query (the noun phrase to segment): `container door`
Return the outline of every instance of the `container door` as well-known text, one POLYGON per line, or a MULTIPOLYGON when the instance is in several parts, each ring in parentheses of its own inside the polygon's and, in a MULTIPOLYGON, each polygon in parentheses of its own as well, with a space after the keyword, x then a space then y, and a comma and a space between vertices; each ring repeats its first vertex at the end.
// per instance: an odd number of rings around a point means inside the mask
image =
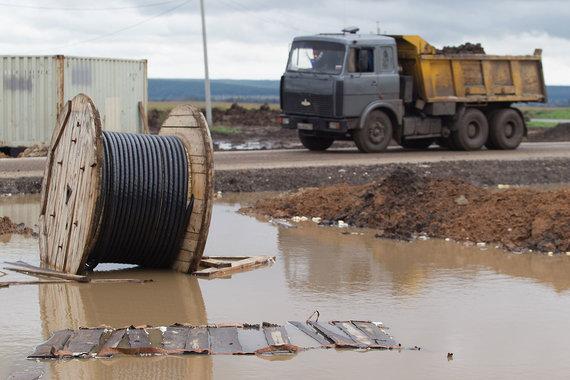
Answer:
POLYGON ((379 66, 378 83, 378 95, 381 100, 392 100, 399 99, 400 95, 398 66, 396 61, 395 46, 382 46, 377 49, 379 66))
POLYGON ((345 117, 356 117, 360 116, 366 106, 371 102, 378 99, 378 77, 376 59, 377 61, 377 55, 374 47, 355 47, 349 49, 349 53, 347 63, 347 75, 344 84, 344 90, 345 98, 344 111, 345 117))

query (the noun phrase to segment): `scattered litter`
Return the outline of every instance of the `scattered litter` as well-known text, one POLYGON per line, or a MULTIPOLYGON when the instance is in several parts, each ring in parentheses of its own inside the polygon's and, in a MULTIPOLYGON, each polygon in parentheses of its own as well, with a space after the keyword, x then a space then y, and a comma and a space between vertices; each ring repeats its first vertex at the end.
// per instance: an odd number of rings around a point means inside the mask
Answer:
POLYGON ((447 242, 451 241, 451 239, 449 238, 445 238, 446 243, 447 242))
POLYGON ((546 254, 549 256, 553 256, 554 253, 551 251, 546 254))
POLYGON ((344 173, 348 171, 345 169, 339 169, 338 172, 340 173, 344 173))
POLYGON ((284 219, 272 219, 271 218, 270 223, 275 225, 278 226, 286 228, 296 228, 296 226, 288 221, 284 219))
POLYGON ((221 199, 223 197, 222 192, 223 191, 217 191, 214 196, 217 199, 221 199))
POLYGON ((477 245, 477 247, 484 248, 482 247, 486 247, 486 243, 484 242, 478 242, 477 245))
POLYGON ((455 198, 454 202, 458 205, 466 205, 470 203, 464 195, 461 195, 456 198, 455 198))
POLYGON ((340 219, 337 223, 338 227, 341 228, 345 228, 349 227, 349 225, 343 221, 341 220, 340 219))
POLYGON ((498 184, 497 187, 499 189, 507 189, 511 188, 511 185, 505 184, 498 184))
POLYGON ((382 326, 368 321, 332 321, 328 323, 309 320, 305 322, 292 321, 285 325, 281 325, 265 322, 261 324, 230 324, 199 326, 179 324, 158 327, 144 326, 113 329, 103 327, 56 331, 47 341, 39 345, 28 358, 33 359, 88 358, 111 357, 118 354, 143 356, 160 355, 205 354, 259 355, 293 353, 311 348, 393 349, 403 348, 382 326), (240 341, 241 331, 247 331, 248 338, 254 337, 255 341, 264 342, 258 347, 250 347, 240 341), (292 328, 303 333, 303 339, 297 338, 298 334, 289 334, 292 328), (150 335, 160 339, 160 343, 152 345, 150 335), (307 346, 307 339, 313 343, 307 346))
POLYGON ((313 222, 318 224, 321 223, 322 219, 319 217, 314 217, 310 220, 313 222))

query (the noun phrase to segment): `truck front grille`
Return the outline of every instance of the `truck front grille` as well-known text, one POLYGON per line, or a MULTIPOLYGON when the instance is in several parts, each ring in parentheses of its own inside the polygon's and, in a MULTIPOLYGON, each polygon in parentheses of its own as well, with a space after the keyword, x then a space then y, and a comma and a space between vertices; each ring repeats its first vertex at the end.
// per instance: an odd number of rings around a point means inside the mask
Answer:
POLYGON ((313 115, 327 117, 332 117, 334 108, 333 97, 332 95, 320 95, 304 93, 299 93, 283 92, 284 100, 284 112, 294 114, 313 115))

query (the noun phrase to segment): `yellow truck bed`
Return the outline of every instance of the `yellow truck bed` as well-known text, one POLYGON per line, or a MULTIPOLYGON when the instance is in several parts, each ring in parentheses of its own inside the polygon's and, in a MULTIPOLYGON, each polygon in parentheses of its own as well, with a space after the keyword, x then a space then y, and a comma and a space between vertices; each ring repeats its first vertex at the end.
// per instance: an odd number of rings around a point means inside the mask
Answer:
POLYGON ((534 55, 522 56, 497 56, 482 54, 438 54, 435 48, 418 36, 391 36, 396 39, 399 63, 402 68, 401 74, 412 76, 416 97, 428 103, 445 102, 462 102, 475 103, 498 102, 546 102, 546 95, 540 50, 536 51, 534 55))

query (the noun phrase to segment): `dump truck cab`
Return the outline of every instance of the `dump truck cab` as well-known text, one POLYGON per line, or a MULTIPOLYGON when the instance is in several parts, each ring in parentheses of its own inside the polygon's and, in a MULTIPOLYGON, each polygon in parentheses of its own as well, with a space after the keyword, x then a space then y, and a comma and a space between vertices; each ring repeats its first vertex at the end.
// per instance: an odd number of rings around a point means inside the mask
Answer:
POLYGON ((287 66, 280 83, 281 122, 284 128, 297 129, 302 145, 311 150, 327 150, 335 140, 353 140, 361 152, 382 152, 393 141, 408 149, 424 149, 436 142, 441 146, 462 150, 475 150, 485 146, 490 149, 516 149, 526 133, 526 126, 521 112, 511 105, 518 102, 546 102, 546 96, 540 50, 529 56, 495 56, 483 54, 443 54, 417 35, 360 35, 357 28, 348 28, 337 34, 323 34, 295 38, 291 46, 287 66))
POLYGON ((286 71, 281 80, 280 96, 283 113, 282 122, 284 127, 298 129, 300 139, 307 148, 316 150, 327 149, 334 140, 351 140, 353 131, 359 128, 359 123, 369 110, 380 107, 388 110, 396 123, 403 116, 403 104, 400 98, 400 83, 395 38, 379 35, 358 35, 353 32, 345 32, 340 34, 326 34, 295 38, 292 44, 286 71))

